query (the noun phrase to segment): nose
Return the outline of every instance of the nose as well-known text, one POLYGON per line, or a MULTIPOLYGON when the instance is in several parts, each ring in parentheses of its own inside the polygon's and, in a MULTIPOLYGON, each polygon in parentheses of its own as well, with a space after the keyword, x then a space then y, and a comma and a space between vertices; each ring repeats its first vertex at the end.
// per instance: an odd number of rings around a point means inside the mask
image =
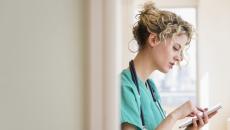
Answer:
POLYGON ((181 53, 179 54, 177 54, 174 58, 175 61, 177 62, 181 62, 183 59, 183 54, 181 53))

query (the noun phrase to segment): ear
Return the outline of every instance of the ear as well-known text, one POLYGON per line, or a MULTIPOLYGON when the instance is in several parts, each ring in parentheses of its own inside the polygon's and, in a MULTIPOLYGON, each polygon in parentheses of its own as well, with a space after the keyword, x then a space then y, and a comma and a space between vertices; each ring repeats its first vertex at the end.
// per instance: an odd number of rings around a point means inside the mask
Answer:
POLYGON ((157 38, 157 34, 155 33, 150 33, 148 39, 148 45, 149 43, 150 47, 154 47, 158 45, 159 43, 157 38))

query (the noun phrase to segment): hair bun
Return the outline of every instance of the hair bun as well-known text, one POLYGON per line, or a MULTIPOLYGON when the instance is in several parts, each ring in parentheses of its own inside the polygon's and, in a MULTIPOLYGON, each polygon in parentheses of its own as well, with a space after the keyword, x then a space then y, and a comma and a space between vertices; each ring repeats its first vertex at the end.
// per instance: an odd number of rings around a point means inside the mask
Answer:
POLYGON ((139 11, 137 24, 133 27, 133 34, 139 46, 139 49, 142 49, 145 45, 146 41, 148 38, 150 33, 154 33, 156 34, 159 41, 163 41, 168 38, 172 38, 175 34, 184 33, 186 34, 188 38, 188 42, 190 42, 192 35, 192 25, 187 22, 184 20, 179 16, 172 12, 163 10, 156 8, 154 2, 152 1, 148 1, 142 5, 142 10, 139 11))
MULTIPOLYGON (((150 16, 147 15, 152 15, 149 17, 158 17, 160 13, 159 9, 157 8, 156 7, 154 2, 153 1, 149 1, 145 3, 144 3, 143 7, 141 11, 139 11, 140 13, 139 12, 140 18, 140 19, 147 19, 149 18, 145 18, 150 16)), ((145 21, 147 20, 143 20, 145 21)))
POLYGON ((148 11, 149 10, 158 10, 156 7, 154 2, 153 1, 149 1, 145 3, 143 7, 144 12, 148 11))

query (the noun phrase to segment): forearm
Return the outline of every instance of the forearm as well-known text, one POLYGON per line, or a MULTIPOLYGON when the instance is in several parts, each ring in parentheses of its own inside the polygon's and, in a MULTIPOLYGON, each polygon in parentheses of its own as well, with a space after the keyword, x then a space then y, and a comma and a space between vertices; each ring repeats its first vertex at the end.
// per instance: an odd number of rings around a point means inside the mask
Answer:
POLYGON ((157 130, 171 130, 176 122, 177 120, 173 114, 172 113, 168 115, 160 124, 156 129, 157 130))

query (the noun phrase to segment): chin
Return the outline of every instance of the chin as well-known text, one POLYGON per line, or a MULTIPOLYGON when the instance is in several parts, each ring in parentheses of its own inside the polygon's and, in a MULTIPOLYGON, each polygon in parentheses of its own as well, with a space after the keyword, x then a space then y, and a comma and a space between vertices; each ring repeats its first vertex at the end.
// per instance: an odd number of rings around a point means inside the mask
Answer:
POLYGON ((164 69, 159 69, 160 72, 164 73, 168 73, 170 69, 168 68, 162 68, 164 69))

